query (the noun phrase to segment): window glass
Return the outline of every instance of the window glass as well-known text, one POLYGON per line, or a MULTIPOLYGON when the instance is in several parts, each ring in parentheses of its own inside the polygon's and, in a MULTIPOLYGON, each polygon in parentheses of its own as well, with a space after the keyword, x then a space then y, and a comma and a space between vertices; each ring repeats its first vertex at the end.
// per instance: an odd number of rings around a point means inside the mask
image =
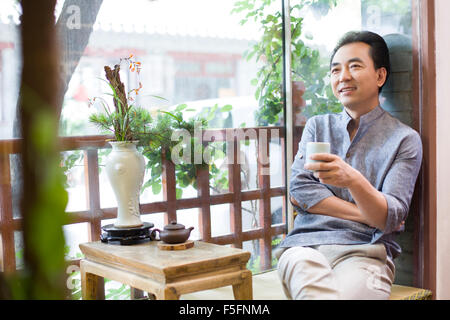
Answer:
MULTIPOLYGON (((201 114, 210 118, 209 126, 215 128, 269 126, 283 125, 283 74, 281 0, 250 1, 192 0, 89 0, 82 6, 76 5, 77 1, 59 0, 55 14, 60 28, 62 59, 62 81, 64 86, 64 101, 61 113, 60 136, 94 135, 101 133, 88 119, 92 113, 103 108, 103 103, 89 103, 94 97, 101 97, 112 106, 111 92, 104 80, 104 65, 113 66, 123 58, 139 62, 139 74, 130 70, 126 60, 122 68, 122 79, 128 90, 143 87, 134 98, 134 103, 148 109, 155 118, 160 110, 172 110, 180 104, 187 104, 183 112, 186 117, 201 114)), ((337 40, 347 31, 366 29, 383 35, 391 49, 393 71, 388 84, 383 90, 381 101, 383 107, 405 123, 412 125, 412 33, 411 0, 291 0, 291 32, 292 76, 294 92, 293 100, 297 125, 302 125, 310 116, 342 110, 329 88, 329 56, 337 40)), ((18 95, 21 63, 19 34, 20 6, 17 0, 1 0, 0 5, 0 140, 18 136, 14 120, 18 95)), ((85 191, 81 158, 66 168, 69 173, 67 184, 70 197, 68 211, 78 211, 85 209, 85 191)), ((244 156, 242 189, 250 190, 258 187, 255 156, 257 143, 250 141, 240 145, 244 156)), ((273 138, 270 143, 271 187, 281 186, 282 160, 281 140, 273 138)), ((411 282, 412 273, 407 266, 412 258, 412 249, 406 245, 402 258, 408 263, 399 263, 399 277, 403 283, 411 282)), ((227 192, 227 165, 217 169, 217 180, 212 182, 212 193, 227 192)), ((141 202, 161 201, 161 189, 157 179, 141 195, 141 202)), ((107 182, 100 166, 101 203, 106 207, 115 205, 113 193, 105 186, 107 182)), ((184 187, 184 176, 180 173, 176 185, 184 191, 176 196, 187 198, 198 194, 194 187, 184 187)), ((107 150, 100 150, 99 163, 103 165, 107 150)), ((222 230, 215 227, 214 234, 226 234, 229 228, 222 230)), ((277 201, 271 207, 277 213, 282 204, 277 201)), ((227 144, 218 142, 218 148, 224 153, 227 144)), ((146 171, 146 182, 155 176, 146 171)), ((67 151, 63 158, 67 160, 72 153, 67 151)), ((185 211, 186 223, 192 222, 185 211)))
MULTIPOLYGON (((64 96, 60 120, 60 136, 69 137, 110 133, 102 131, 88 120, 91 115, 108 107, 114 108, 110 89, 105 80, 105 66, 113 67, 121 62, 121 79, 125 85, 127 93, 132 95, 133 104, 149 111, 154 119, 162 113, 158 110, 171 111, 184 104, 183 115, 185 119, 199 115, 207 119, 209 128, 230 128, 283 125, 283 69, 281 0, 260 1, 180 0, 91 0, 79 5, 79 1, 58 0, 55 14, 61 53, 61 79, 64 96), (270 72, 268 66, 275 66, 270 72)), ((20 76, 20 54, 19 27, 21 8, 17 0, 1 0, 0 8, 0 140, 19 136, 15 116, 20 76)), ((67 211, 79 212, 87 209, 85 160, 82 151, 69 150, 61 153, 63 166, 67 176, 66 187, 70 197, 67 211)), ((258 189, 257 163, 258 143, 253 139, 239 144, 242 163, 242 185, 245 190, 258 189)), ((228 143, 215 141, 216 167, 210 170, 211 194, 228 193, 228 165, 224 163, 228 143)), ((161 166, 155 165, 154 158, 146 157, 147 168, 140 203, 162 201, 161 166)), ((265 154, 270 163, 271 186, 280 187, 283 183, 280 177, 282 171, 281 132, 272 135, 265 154)), ((115 206, 116 202, 103 169, 109 149, 99 149, 99 159, 100 199, 102 209, 115 206)), ((197 190, 186 172, 177 168, 177 198, 197 197, 197 190)), ((224 221, 214 220, 214 234, 227 234, 229 230, 229 205, 216 206, 224 212, 214 212, 214 217, 224 221)), ((198 209, 179 211, 179 219, 190 225, 198 220, 198 209)), ((71 250, 75 248, 85 235, 78 239, 74 227, 65 229, 71 250)), ((249 217, 257 215, 259 201, 253 201, 256 205, 249 217)), ((256 137, 256 131, 249 131, 249 137, 256 137)))
MULTIPOLYGON (((161 114, 158 110, 172 111, 181 104, 186 105, 182 116, 187 119, 199 114, 207 119, 209 128, 253 127, 260 125, 278 125, 282 123, 281 113, 270 115, 269 121, 256 118, 255 114, 265 102, 258 93, 257 74, 267 66, 261 51, 252 54, 264 35, 263 22, 268 16, 278 17, 270 24, 277 33, 273 41, 277 58, 277 82, 282 83, 281 1, 268 1, 245 8, 239 5, 239 1, 201 0, 163 0, 153 1, 143 0, 121 1, 113 0, 91 1, 83 7, 70 6, 70 0, 59 1, 57 13, 61 21, 66 21, 62 29, 61 39, 70 45, 62 44, 64 69, 70 80, 66 89, 61 118, 60 134, 64 136, 91 135, 103 133, 88 120, 91 113, 103 110, 105 101, 112 108, 113 104, 108 86, 105 81, 104 66, 113 66, 132 55, 132 60, 140 63, 139 74, 129 69, 127 62, 121 64, 121 78, 128 91, 143 86, 138 95, 133 95, 133 103, 150 111, 154 118, 161 114), (92 30, 84 30, 79 22, 86 19, 91 20, 92 30), (248 15, 260 7, 260 16, 243 21, 248 15), (89 104, 95 97, 97 103, 89 104)), ((254 189, 258 187, 256 152, 256 141, 241 144, 243 164, 242 181, 243 189, 254 189)), ((152 159, 146 157, 147 169, 144 188, 140 198, 141 203, 149 203, 162 200, 160 167, 151 164, 152 159)), ((216 169, 211 169, 211 194, 228 192, 229 187, 227 182, 228 168, 223 162, 225 155, 216 157, 216 169)), ((176 173, 177 179, 177 198, 188 198, 198 196, 188 171, 179 169, 176 173)), ((101 207, 115 207, 116 201, 104 172, 100 169, 101 207)), ((280 140, 270 144, 272 166, 271 173, 274 178, 280 177, 283 164, 280 140)), ((216 155, 224 152, 227 144, 216 142, 216 155)), ((198 210, 187 210, 179 217, 190 216, 195 220, 198 210)), ((278 108, 282 93, 280 86, 277 90, 278 108)), ((100 165, 104 165, 105 158, 102 152, 99 156, 100 165)), ((282 185, 281 179, 275 179, 271 182, 277 186, 282 185)), ((215 216, 227 217, 225 206, 221 206, 224 212, 215 216)), ((230 222, 225 220, 217 226, 226 226, 230 222)), ((229 232, 225 229, 214 231, 220 234, 229 232)))
MULTIPOLYGON (((122 79, 129 91, 137 87, 142 83, 142 89, 136 97, 134 103, 152 111, 155 116, 157 109, 172 110, 177 105, 186 103, 190 116, 200 112, 205 108, 212 108, 216 103, 220 108, 230 103, 233 107, 229 123, 218 123, 219 126, 237 126, 244 122, 250 126, 254 123, 252 115, 256 108, 256 103, 254 98, 255 87, 251 85, 251 76, 256 73, 256 62, 246 61, 243 54, 258 37, 259 32, 257 26, 251 23, 240 25, 238 14, 230 14, 233 7, 233 1, 217 1, 195 0, 189 1, 173 0, 159 1, 137 0, 128 1, 104 0, 98 8, 94 1, 77 11, 71 11, 59 1, 63 15, 69 12, 73 15, 73 19, 68 18, 69 28, 62 28, 70 41, 76 44, 78 39, 84 37, 83 33, 90 32, 88 43, 80 47, 70 47, 70 51, 79 51, 84 53, 72 75, 65 95, 61 131, 61 135, 76 135, 97 134, 98 130, 88 120, 89 114, 102 107, 101 103, 89 107, 89 100, 100 95, 109 102, 111 98, 103 96, 109 87, 98 78, 105 79, 103 67, 107 65, 112 67, 119 62, 120 58, 127 58, 132 54, 134 60, 141 63, 141 69, 138 76, 129 70, 126 62, 122 66, 122 79), (80 32, 76 23, 76 15, 92 14, 98 11, 92 30, 80 32)), ((70 70, 70 64, 77 61, 75 54, 64 61, 66 70, 70 70)))
POLYGON ((0 139, 13 138, 13 125, 15 114, 15 105, 16 107, 19 88, 21 63, 20 52, 20 32, 19 28, 20 6, 16 0, 5 0, 0 2, 0 139))

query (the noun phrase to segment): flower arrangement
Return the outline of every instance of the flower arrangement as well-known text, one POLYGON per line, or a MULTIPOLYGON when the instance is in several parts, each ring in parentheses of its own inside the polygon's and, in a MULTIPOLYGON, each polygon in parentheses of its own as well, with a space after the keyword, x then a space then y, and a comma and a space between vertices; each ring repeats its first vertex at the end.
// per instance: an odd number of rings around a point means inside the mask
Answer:
POLYGON ((114 104, 114 110, 111 109, 105 99, 98 97, 89 100, 90 106, 99 101, 103 107, 103 112, 98 112, 91 115, 89 120, 96 125, 102 130, 112 132, 116 141, 137 141, 147 135, 147 127, 152 121, 152 117, 148 111, 140 107, 134 105, 135 98, 143 86, 139 80, 139 87, 126 92, 125 87, 120 78, 120 73, 121 66, 124 62, 128 64, 128 67, 131 72, 135 72, 139 75, 141 68, 141 63, 134 60, 134 55, 130 54, 128 58, 121 58, 119 63, 115 65, 113 69, 108 66, 104 67, 106 80, 101 79, 108 84, 111 90, 114 104))
MULTIPOLYGON (((194 152, 199 152, 202 156, 206 148, 202 143, 196 140, 195 130, 202 130, 208 127, 208 121, 214 118, 221 112, 227 112, 231 110, 231 106, 227 105, 221 108, 217 105, 198 116, 188 119, 183 118, 186 111, 191 111, 186 104, 181 104, 171 111, 158 110, 158 114, 153 118, 147 110, 134 105, 135 98, 140 92, 143 86, 140 80, 138 88, 125 91, 125 85, 121 82, 119 72, 122 64, 127 63, 129 71, 139 75, 141 68, 141 63, 134 60, 132 53, 129 57, 120 59, 119 63, 112 69, 108 66, 104 67, 106 80, 100 79, 107 83, 111 90, 114 103, 114 110, 110 108, 106 100, 100 97, 93 98, 88 103, 92 105, 97 102, 101 103, 103 111, 92 114, 89 119, 103 131, 114 133, 114 141, 135 141, 139 139, 140 151, 147 160, 146 167, 150 172, 150 178, 144 183, 142 191, 150 186, 154 194, 160 193, 162 188, 162 161, 163 153, 167 160, 172 161, 172 152, 175 146, 179 145, 181 140, 172 138, 175 131, 182 130, 190 134, 189 145, 190 155, 186 156, 187 162, 175 164, 175 171, 177 182, 176 194, 177 198, 181 198, 183 188, 192 185, 196 188, 196 177, 198 168, 210 165, 210 176, 213 180, 213 185, 219 189, 223 189, 228 182, 219 169, 214 163, 207 164, 202 157, 201 163, 195 163, 194 152)), ((215 160, 225 157, 226 142, 217 143, 210 143, 211 157, 215 160)), ((182 157, 185 151, 181 150, 181 154, 177 154, 178 158, 182 157)))

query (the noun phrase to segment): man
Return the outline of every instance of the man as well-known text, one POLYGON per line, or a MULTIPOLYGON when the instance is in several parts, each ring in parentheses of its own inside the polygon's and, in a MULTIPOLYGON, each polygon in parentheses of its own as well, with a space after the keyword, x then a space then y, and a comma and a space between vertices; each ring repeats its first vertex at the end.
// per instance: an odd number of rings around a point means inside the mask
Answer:
POLYGON ((348 32, 339 42, 332 54, 330 65, 331 71, 331 83, 334 94, 345 107, 341 114, 328 114, 310 118, 305 126, 297 155, 292 167, 290 198, 297 212, 294 228, 281 244, 283 251, 279 258, 278 271, 288 298, 295 299, 388 299, 395 274, 393 259, 402 251, 393 238, 406 218, 422 159, 422 146, 419 134, 390 115, 380 107, 379 95, 389 75, 390 70, 389 51, 383 38, 373 32, 348 32), (321 162, 305 164, 306 143, 311 141, 331 143, 331 154, 317 154, 310 157, 321 162))

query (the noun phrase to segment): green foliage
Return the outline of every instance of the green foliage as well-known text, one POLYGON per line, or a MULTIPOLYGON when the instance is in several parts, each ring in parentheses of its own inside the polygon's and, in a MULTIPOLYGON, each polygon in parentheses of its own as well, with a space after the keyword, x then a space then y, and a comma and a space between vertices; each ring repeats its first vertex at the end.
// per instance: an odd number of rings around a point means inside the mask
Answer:
POLYGON ((104 103, 104 113, 96 113, 91 115, 89 119, 91 122, 98 126, 100 130, 106 133, 113 133, 116 141, 133 141, 140 140, 148 134, 147 126, 152 122, 151 114, 146 110, 142 108, 134 106, 130 106, 124 114, 116 111, 111 111, 108 105, 104 103), (131 135, 125 134, 129 131, 131 135))
MULTIPOLYGON (((107 289, 105 295, 105 299, 110 300, 129 300, 131 296, 131 291, 130 287, 124 284, 117 288, 111 288, 107 289)), ((112 282, 113 281, 105 278, 105 286, 107 286, 107 284, 112 282)))
POLYGON ((255 257, 252 255, 251 259, 247 262, 247 269, 248 269, 253 273, 251 274, 256 274, 261 272, 261 264, 260 255, 258 255, 255 257))
MULTIPOLYGON (((128 106, 128 101, 135 101, 129 96, 133 91, 136 95, 142 87, 141 82, 138 89, 129 90, 128 97, 125 97, 124 89, 121 85, 119 73, 120 65, 116 65, 113 72, 105 66, 106 75, 108 79, 107 84, 111 90, 115 108, 111 110, 107 102, 102 98, 94 98, 90 103, 99 102, 104 110, 91 115, 89 120, 100 128, 103 132, 113 133, 116 141, 128 141, 139 140, 143 155, 148 159, 146 167, 150 170, 150 178, 144 183, 142 191, 151 186, 153 194, 159 194, 162 189, 161 181, 162 165, 162 154, 169 160, 173 160, 172 155, 175 146, 184 142, 173 138, 173 134, 177 131, 187 132, 190 136, 189 140, 191 155, 183 155, 187 148, 182 148, 181 154, 176 155, 188 160, 188 161, 177 163, 175 169, 177 184, 177 198, 182 197, 182 189, 190 185, 196 186, 196 179, 198 167, 208 165, 203 158, 205 147, 199 140, 195 133, 204 129, 210 120, 214 120, 217 112, 229 112, 232 108, 231 104, 219 108, 217 104, 212 109, 204 111, 201 115, 187 120, 183 119, 183 112, 188 106, 184 104, 180 105, 172 112, 160 111, 154 120, 147 110, 133 105, 128 106), (196 155, 201 157, 201 161, 197 160, 196 155)), ((76 156, 68 156, 63 164, 66 171, 73 166, 76 160, 76 156)), ((129 58, 121 59, 130 62, 130 70, 140 69, 140 63, 130 60, 133 55, 129 58)), ((212 165, 213 171, 216 172, 214 163, 212 165)), ((210 156, 216 156, 214 151, 210 156)))
POLYGON ((210 175, 211 187, 215 190, 216 190, 220 193, 229 189, 228 171, 222 171, 214 165, 211 169, 210 175))
MULTIPOLYGON (((267 14, 270 5, 276 0, 245 0, 236 2, 232 13, 246 13, 245 18, 241 20, 241 24, 246 24, 251 18, 255 23, 260 23, 263 34, 261 40, 244 54, 248 61, 252 59, 263 63, 251 83, 257 87, 255 97, 259 102, 259 109, 255 114, 258 125, 265 125, 278 123, 283 111, 283 25, 281 9, 267 14)), ((336 0, 298 0, 291 2, 290 12, 291 28, 291 63, 292 81, 301 81, 305 83, 306 91, 303 98, 307 103, 305 110, 305 116, 340 111, 341 107, 332 93, 330 86, 324 82, 329 69, 328 63, 322 62, 318 50, 308 47, 301 38, 303 19, 300 15, 303 8, 310 7, 321 14, 327 14, 330 9, 336 5, 336 0)))
MULTIPOLYGON (((64 189, 64 177, 58 165, 60 161, 56 152, 51 158, 42 143, 39 148, 43 152, 40 156, 44 157, 38 163, 42 164, 45 160, 47 166, 38 168, 44 172, 39 178, 40 186, 30 213, 28 217, 30 227, 31 225, 34 232, 28 231, 28 239, 27 243, 29 248, 38 259, 42 274, 42 283, 35 283, 34 286, 32 296, 37 297, 41 297, 54 298, 53 293, 44 291, 47 286, 46 281, 56 281, 55 277, 63 266, 63 262, 62 255, 64 243, 64 237, 61 226, 65 224, 65 208, 68 201, 68 197, 67 193, 64 189)), ((52 133, 57 133, 55 128, 52 133)))
POLYGON ((67 180, 67 176, 70 170, 74 167, 78 165, 83 165, 80 163, 83 158, 83 152, 81 150, 77 150, 73 151, 61 152, 61 161, 60 166, 64 173, 65 183, 64 182, 65 188, 69 188, 69 184, 67 180))
POLYGON ((190 155, 186 155, 185 161, 175 164, 175 172, 177 184, 176 197, 182 198, 183 189, 191 185, 197 189, 197 170, 201 167, 208 167, 210 171, 210 178, 216 182, 212 183, 218 188, 228 184, 224 179, 223 175, 214 162, 219 159, 224 157, 224 151, 216 146, 221 143, 211 143, 208 148, 211 155, 211 160, 208 165, 203 156, 206 151, 206 147, 197 139, 200 132, 208 127, 208 122, 216 118, 219 113, 223 112, 227 112, 231 110, 230 104, 221 108, 216 105, 214 108, 201 112, 200 114, 189 119, 184 119, 183 111, 187 108, 187 105, 181 104, 172 112, 164 111, 160 111, 149 128, 147 136, 142 138, 143 142, 143 146, 142 153, 148 160, 146 167, 150 172, 150 177, 143 185, 142 191, 151 186, 153 194, 159 194, 162 189, 161 179, 162 169, 162 156, 164 153, 167 159, 172 160, 174 148, 183 142, 182 138, 173 140, 174 132, 184 130, 188 133, 190 148, 186 145, 177 156, 182 159, 185 151, 190 150, 190 155), (201 162, 198 158, 201 157, 201 162))
MULTIPOLYGON (((252 254, 251 258, 250 259, 247 263, 247 267, 253 274, 257 274, 261 272, 267 270, 261 270, 261 259, 260 254, 252 254)), ((272 238, 271 244, 272 250, 276 248, 281 243, 282 239, 283 238, 279 236, 273 239, 272 238)), ((271 266, 272 268, 276 268, 278 261, 276 257, 272 257, 271 266)), ((254 243, 254 247, 255 249, 258 241, 258 240, 252 240, 256 243, 254 243)))
MULTIPOLYGON (((162 157, 163 153, 168 160, 172 160, 172 153, 175 146, 179 145, 182 141, 172 139, 174 132, 184 129, 190 136, 190 154, 186 158, 190 160, 175 164, 175 170, 177 185, 176 195, 178 199, 182 197, 183 189, 191 185, 197 189, 197 171, 199 167, 209 167, 213 188, 221 189, 228 188, 227 178, 214 162, 225 157, 226 142, 216 142, 210 143, 207 150, 211 160, 206 162, 203 156, 207 148, 199 140, 195 133, 214 125, 223 126, 223 123, 218 123, 223 119, 219 115, 223 113, 229 113, 232 109, 232 105, 225 105, 221 107, 217 104, 211 108, 205 108, 197 115, 188 119, 184 119, 184 114, 194 110, 188 109, 186 104, 178 105, 174 111, 159 111, 158 115, 153 119, 147 110, 132 105, 126 108, 120 108, 124 105, 113 85, 107 82, 111 90, 116 106, 115 110, 111 110, 108 104, 103 98, 97 97, 91 100, 90 105, 96 102, 101 104, 103 111, 90 115, 90 121, 97 125, 105 133, 113 133, 116 141, 124 141, 139 140, 140 149, 147 160, 146 169, 150 171, 150 178, 144 182, 141 192, 150 187, 155 195, 162 191, 162 157), (195 157, 202 157, 200 162, 195 157)), ((66 174, 82 159, 82 151, 66 152, 60 165, 66 174)), ((103 159, 110 150, 99 151, 99 170, 103 159)), ((188 148, 184 148, 178 156, 182 157, 188 148)), ((137 88, 128 92, 137 92, 137 88)), ((68 187, 67 180, 65 186, 68 187)))

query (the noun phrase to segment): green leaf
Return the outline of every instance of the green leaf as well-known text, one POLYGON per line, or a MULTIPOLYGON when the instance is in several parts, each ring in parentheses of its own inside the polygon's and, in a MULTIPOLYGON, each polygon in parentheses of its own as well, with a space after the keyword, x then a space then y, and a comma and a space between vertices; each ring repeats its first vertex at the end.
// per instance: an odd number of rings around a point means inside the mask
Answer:
POLYGON ((152 193, 155 195, 159 194, 161 192, 162 188, 162 184, 157 182, 155 182, 151 184, 152 188, 152 193))
POLYGON ((176 188, 176 199, 180 199, 182 198, 183 190, 179 188, 176 188))
POLYGON ((179 112, 183 110, 187 107, 187 104, 181 104, 177 106, 175 110, 175 112, 179 112))
POLYGON ((160 112, 168 115, 172 117, 179 122, 182 122, 182 119, 167 111, 157 110, 160 112))
POLYGON ((232 110, 232 105, 228 104, 224 106, 220 109, 220 112, 227 112, 232 110))
POLYGON ((148 96, 152 97, 166 101, 170 101, 169 100, 163 97, 155 95, 146 95, 144 96, 148 96))

